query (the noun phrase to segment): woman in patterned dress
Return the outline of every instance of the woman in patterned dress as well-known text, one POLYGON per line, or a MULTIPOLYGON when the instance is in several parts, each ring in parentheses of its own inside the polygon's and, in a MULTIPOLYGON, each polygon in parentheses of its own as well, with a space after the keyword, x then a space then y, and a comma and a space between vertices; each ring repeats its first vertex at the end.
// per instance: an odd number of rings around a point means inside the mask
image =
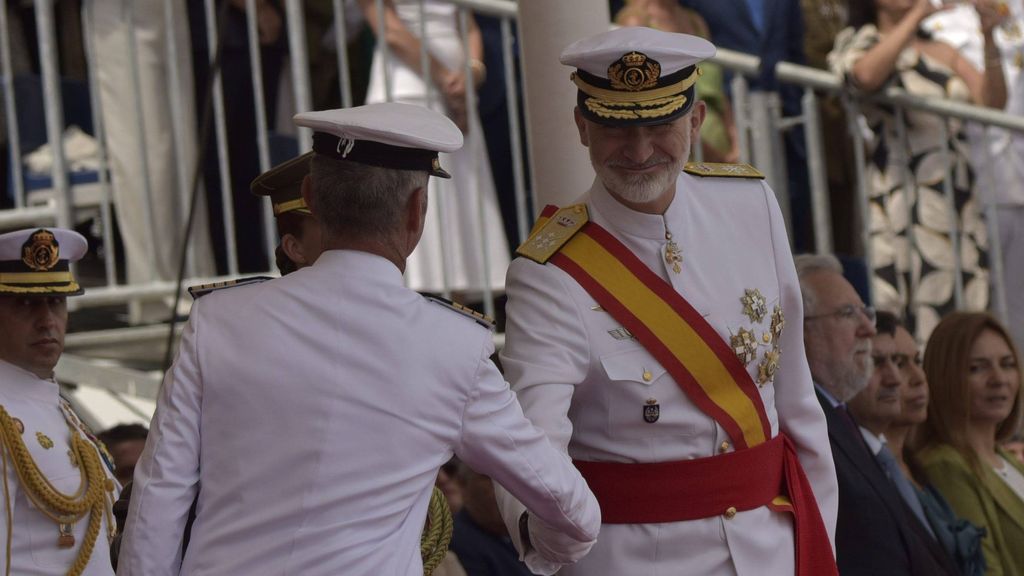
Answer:
MULTIPOLYGON (((895 109, 882 104, 864 103, 862 110, 869 130, 867 178, 872 265, 872 288, 876 307, 906 317, 917 338, 923 342, 942 316, 956 308, 956 248, 959 244, 964 307, 982 311, 988 304, 987 234, 975 188, 975 177, 969 164, 966 136, 959 122, 912 110, 904 110, 906 138, 901 138, 895 109), (945 194, 946 179, 952 184, 954 200, 951 206, 945 194)), ((920 22, 938 10, 929 0, 850 0, 850 27, 839 34, 829 60, 830 67, 859 92, 875 92, 895 85, 917 96, 951 99, 1001 109, 1006 100, 1006 89, 993 32, 1003 16, 993 0, 974 0, 985 40, 986 61, 995 63, 979 72, 950 45, 930 39, 919 30, 920 22)))

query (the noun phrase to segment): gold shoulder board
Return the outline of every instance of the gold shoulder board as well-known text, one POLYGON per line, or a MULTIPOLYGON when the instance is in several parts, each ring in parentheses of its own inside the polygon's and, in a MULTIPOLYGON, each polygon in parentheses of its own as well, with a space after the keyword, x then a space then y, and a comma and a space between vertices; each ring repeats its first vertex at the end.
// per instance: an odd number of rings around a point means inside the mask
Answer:
POLYGON ((267 276, 257 276, 246 278, 198 285, 189 287, 188 291, 194 300, 218 290, 239 286, 261 283, 273 279, 273 277, 267 276))
POLYGON ((705 177, 709 176, 714 177, 745 178, 764 179, 765 175, 751 165, 747 164, 714 163, 708 162, 690 162, 685 165, 684 172, 693 175, 705 177))
POLYGON ((585 203, 561 208, 543 223, 539 222, 527 240, 515 250, 517 254, 539 263, 544 264, 566 244, 589 220, 588 212, 585 203))
POLYGON ((494 319, 473 309, 458 303, 436 296, 424 295, 427 300, 438 304, 472 319, 479 324, 491 331, 495 330, 496 324, 494 319))

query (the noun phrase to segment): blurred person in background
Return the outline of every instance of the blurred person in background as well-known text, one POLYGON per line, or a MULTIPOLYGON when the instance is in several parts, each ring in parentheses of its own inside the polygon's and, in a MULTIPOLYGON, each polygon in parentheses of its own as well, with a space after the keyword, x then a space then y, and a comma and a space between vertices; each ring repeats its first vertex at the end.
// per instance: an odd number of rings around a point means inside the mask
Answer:
MULTIPOLYGON (((1002 258, 1003 289, 1008 315, 1006 322, 1018 349, 1024 346, 1024 266, 1024 134, 995 127, 985 127, 974 122, 966 124, 972 165, 977 176, 977 189, 985 206, 994 205, 1002 258)), ((937 12, 922 22, 921 31, 951 45, 978 70, 1001 65, 1007 90, 1007 100, 1004 109, 1007 113, 1024 116, 1024 25, 1024 2, 1020 0, 998 0, 998 11, 1006 16, 991 34, 999 54, 986 48, 987 42, 977 12, 969 2, 956 2, 950 9, 937 12)), ((992 277, 994 295, 997 278, 992 277)), ((943 0, 931 0, 939 4, 943 0)))
POLYGON ((464 505, 454 518, 454 528, 451 547, 468 576, 529 576, 533 573, 520 560, 501 516, 495 496, 493 483, 490 478, 473 470, 469 466, 459 463, 456 477, 464 505))
POLYGON ((841 264, 833 255, 798 255, 795 261, 805 309, 804 343, 819 402, 825 414, 839 485, 839 509, 836 533, 836 552, 840 573, 844 576, 876 576, 880 574, 910 574, 916 576, 956 575, 955 567, 904 503, 896 487, 883 471, 848 409, 847 403, 865 389, 872 378, 872 346, 875 335, 875 311, 864 304, 851 284, 843 277, 841 264))
MULTIPOLYGON (((427 221, 431 223, 420 244, 409 260, 405 275, 409 286, 416 290, 436 293, 451 290, 461 293, 458 299, 477 299, 486 284, 492 289, 502 289, 510 254, 477 111, 468 109, 466 93, 479 87, 487 74, 480 31, 472 17, 468 18, 468 44, 462 45, 456 5, 434 0, 384 0, 385 39, 378 38, 366 101, 370 103, 393 101, 417 104, 445 113, 464 132, 465 144, 461 150, 441 155, 441 162, 451 168, 453 179, 448 182, 430 182, 432 201, 428 207, 427 221), (427 52, 429 78, 422 78, 421 51, 427 52), (384 61, 380 43, 387 44, 388 62, 384 61), (417 36, 425 25, 427 42, 417 36), (467 60, 473 73, 469 78, 465 72, 467 60), (390 78, 391 94, 387 90, 385 75, 390 78)), ((375 35, 381 30, 375 0, 358 0, 368 24, 375 35)))
POLYGON ((1024 435, 1018 432, 1002 444, 1003 449, 1014 456, 1020 462, 1024 463, 1024 435))
POLYGON ((1024 466, 998 444, 1010 438, 1020 423, 1022 407, 1019 357, 1007 331, 996 319, 985 313, 956 312, 944 318, 934 330, 926 348, 923 367, 931 390, 928 417, 918 428, 913 442, 916 454, 928 479, 949 502, 956 514, 983 528, 988 535, 981 541, 988 575, 1020 576, 1024 572, 1024 466))
MULTIPOLYGON (((173 2, 169 11, 162 0, 137 0, 129 4, 122 0, 85 0, 84 25, 94 48, 89 54, 96 81, 98 107, 101 112, 109 164, 111 192, 123 246, 128 282, 134 284, 172 280, 177 277, 189 208, 186 190, 190 191, 197 160, 197 115, 193 95, 193 69, 204 70, 208 62, 194 58, 190 50, 189 22, 183 3, 173 2), (172 59, 167 56, 168 32, 179 49, 172 59), (171 86, 172 70, 177 70, 178 86, 171 86), (176 147, 174 133, 183 140, 176 147), (167 22, 167 11, 174 20, 167 22), (176 97, 180 107, 174 107, 176 97)), ((195 256, 195 274, 206 277, 214 273, 214 250, 209 233, 206 207, 198 204, 190 240, 195 256)), ((164 321, 170 314, 169 305, 159 301, 131 304, 132 322, 164 321)), ((252 125, 253 117, 244 120, 252 125)))
MULTIPOLYGON (((949 236, 949 222, 957 222, 963 266, 965 308, 979 311, 987 308, 989 292, 986 232, 967 155, 965 134, 956 121, 947 125, 946 119, 932 114, 906 110, 907 143, 900 142, 897 118, 890 107, 867 104, 862 109, 873 138, 869 144, 866 180, 869 186, 871 244, 874 305, 905 318, 916 337, 923 342, 944 313, 954 310, 954 242, 949 236), (944 183, 948 177, 954 189, 955 209, 945 200, 944 183), (909 188, 904 180, 909 173, 917 180, 909 188)), ((917 96, 957 100, 1001 109, 1006 100, 1006 89, 1000 65, 977 70, 950 45, 917 35, 921 21, 938 10, 929 0, 850 0, 849 27, 839 34, 829 60, 830 67, 857 91, 874 92, 893 85, 917 96)), ((998 59, 998 48, 992 40, 992 32, 1001 18, 993 0, 978 0, 975 4, 986 40, 985 51, 998 59)))
MULTIPOLYGON (((286 53, 286 24, 283 0, 260 0, 256 1, 257 39, 259 46, 264 109, 258 110, 254 89, 247 28, 247 0, 216 0, 214 15, 224 14, 226 20, 218 31, 220 48, 220 74, 223 90, 229 178, 230 184, 226 203, 222 195, 223 186, 215 125, 212 109, 202 165, 210 232, 219 273, 228 272, 228 230, 224 221, 225 213, 230 211, 234 220, 234 233, 239 271, 245 273, 268 271, 268 259, 265 250, 262 206, 250 199, 249 183, 260 174, 256 114, 265 114, 268 126, 274 126, 280 76, 286 53), (223 1, 229 4, 221 9, 223 1)), ((212 82, 210 66, 217 47, 208 45, 208 27, 216 24, 208 22, 205 15, 205 3, 201 0, 187 0, 197 107, 204 105, 208 82, 212 82)))
POLYGON ((985 564, 980 544, 985 532, 965 519, 958 517, 943 496, 928 482, 920 463, 908 446, 913 430, 927 419, 929 400, 929 388, 927 378, 922 367, 923 362, 919 346, 905 326, 897 322, 893 338, 896 349, 895 361, 903 376, 904 382, 901 392, 901 410, 895 419, 891 421, 886 432, 888 446, 902 474, 913 486, 933 534, 946 551, 956 562, 963 576, 982 576, 985 572, 985 564))
POLYGON ((135 467, 144 447, 148 432, 145 426, 138 424, 121 424, 99 433, 97 437, 106 447, 113 460, 115 477, 122 487, 128 484, 132 479, 135 467))
POLYGON ((282 276, 314 263, 322 251, 322 242, 319 227, 314 216, 304 200, 302 190, 310 185, 309 175, 312 152, 308 152, 275 166, 252 181, 250 188, 252 194, 259 196, 269 196, 271 203, 279 238, 275 253, 276 265, 282 276))

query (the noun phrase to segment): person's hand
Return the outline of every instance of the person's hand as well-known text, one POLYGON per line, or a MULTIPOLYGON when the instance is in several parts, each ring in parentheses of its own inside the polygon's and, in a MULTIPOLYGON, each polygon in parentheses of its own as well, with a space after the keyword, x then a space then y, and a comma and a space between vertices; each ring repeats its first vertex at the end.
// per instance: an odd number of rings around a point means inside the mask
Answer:
POLYGON ((991 34, 995 27, 1002 23, 1005 19, 1009 17, 1009 7, 1003 2, 995 0, 973 0, 974 7, 979 17, 982 33, 987 36, 991 34))
POLYGON ((955 4, 947 2, 946 0, 937 5, 930 0, 916 0, 914 5, 908 13, 906 17, 910 17, 915 19, 919 23, 933 14, 951 9, 955 4))
POLYGON ((581 542, 566 535, 562 532, 554 528, 533 514, 529 514, 527 520, 530 542, 534 549, 547 561, 564 565, 575 563, 588 553, 595 541, 581 542))
POLYGON ((439 88, 442 94, 451 119, 460 129, 464 134, 468 133, 468 114, 466 102, 466 79, 464 73, 460 72, 449 71, 442 76, 439 88))

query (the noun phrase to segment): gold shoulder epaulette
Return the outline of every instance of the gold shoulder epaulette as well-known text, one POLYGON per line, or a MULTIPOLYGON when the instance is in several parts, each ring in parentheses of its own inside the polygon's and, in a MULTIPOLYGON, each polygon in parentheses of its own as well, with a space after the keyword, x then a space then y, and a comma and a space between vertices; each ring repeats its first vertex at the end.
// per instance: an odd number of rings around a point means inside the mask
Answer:
POLYGON ((194 300, 218 290, 240 286, 261 283, 273 279, 273 277, 267 276, 258 276, 219 282, 198 285, 189 287, 188 291, 194 300))
POLYGON ((424 295, 427 300, 436 303, 470 318, 482 326, 489 330, 494 331, 496 327, 496 323, 494 319, 473 309, 458 303, 436 296, 424 295))
POLYGON ((527 240, 517 248, 516 253, 543 265, 566 244, 589 220, 588 212, 585 203, 561 208, 550 217, 545 220, 541 218, 535 226, 533 231, 527 240))
POLYGON ((754 167, 748 164, 715 163, 707 162, 688 162, 684 168, 684 172, 694 175, 705 177, 709 176, 714 177, 745 178, 764 179, 765 175, 754 167))

